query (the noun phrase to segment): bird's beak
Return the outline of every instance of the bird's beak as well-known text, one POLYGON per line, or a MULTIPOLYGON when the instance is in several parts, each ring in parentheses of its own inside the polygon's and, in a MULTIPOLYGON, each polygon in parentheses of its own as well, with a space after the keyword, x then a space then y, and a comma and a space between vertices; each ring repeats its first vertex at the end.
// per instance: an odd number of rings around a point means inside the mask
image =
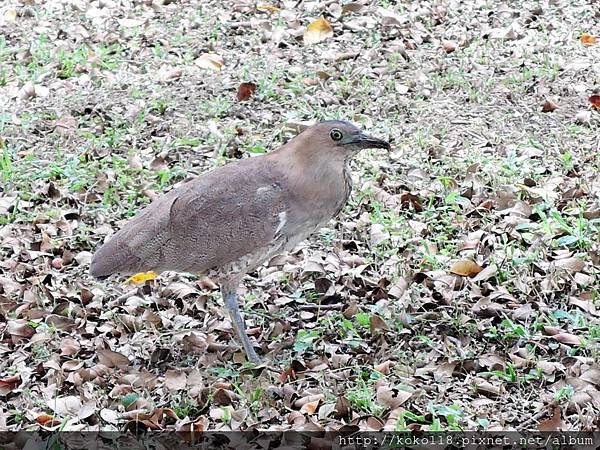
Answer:
POLYGON ((390 151, 391 147, 388 142, 381 139, 377 138, 361 133, 356 135, 354 141, 353 139, 353 144, 358 145, 361 149, 372 148, 383 148, 390 151))

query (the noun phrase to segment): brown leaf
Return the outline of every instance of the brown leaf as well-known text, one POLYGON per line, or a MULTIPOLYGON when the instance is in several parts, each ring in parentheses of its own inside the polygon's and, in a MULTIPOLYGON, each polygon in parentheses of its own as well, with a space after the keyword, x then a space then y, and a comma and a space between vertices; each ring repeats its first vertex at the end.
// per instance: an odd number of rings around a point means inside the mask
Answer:
POLYGON ((158 75, 160 81, 166 82, 179 79, 183 73, 183 69, 175 67, 164 66, 160 68, 158 75))
POLYGON ((457 45, 456 43, 452 41, 444 40, 441 44, 443 50, 448 54, 449 54, 453 52, 457 49, 457 45))
POLYGON ((383 363, 375 365, 374 368, 376 371, 386 375, 390 373, 390 372, 391 367, 395 364, 394 361, 388 360, 387 360, 383 362, 383 363))
POLYGON ((564 423, 561 417, 561 409, 559 405, 555 405, 553 411, 552 418, 542 421, 538 425, 538 430, 543 432, 547 432, 560 431, 564 427, 564 423))
POLYGON ((580 379, 581 379, 595 385, 600 387, 600 366, 595 366, 597 367, 592 367, 583 373, 581 374, 580 379))
POLYGON ((566 270, 573 273, 582 271, 585 266, 585 262, 578 258, 574 257, 560 259, 554 261, 555 266, 566 270))
POLYGON ((322 394, 312 394, 298 399, 294 402, 294 406, 300 408, 307 403, 324 400, 326 395, 322 394))
POLYGON ((32 337, 35 333, 35 329, 31 326, 23 319, 18 319, 16 320, 10 320, 8 321, 6 330, 8 334, 14 336, 22 338, 28 338, 32 337))
POLYGON ((450 272, 460 276, 469 277, 474 276, 483 270, 478 264, 471 260, 461 260, 454 263, 450 269, 450 272))
POLYGON ((446 381, 451 378, 457 365, 457 362, 444 362, 437 367, 433 375, 436 382, 446 381))
POLYGON ((475 378, 473 383, 477 392, 488 397, 496 397, 502 394, 503 390, 502 386, 493 384, 485 380, 479 378, 475 378))
POLYGON ((407 401, 412 395, 412 393, 405 391, 389 387, 390 386, 383 385, 378 388, 376 394, 377 402, 383 405, 392 410, 397 408, 407 401))
POLYGON ((364 4, 357 2, 351 2, 344 4, 342 7, 342 14, 353 13, 359 13, 366 9, 366 7, 364 4))
POLYGON ((358 311, 358 307, 357 303, 354 299, 343 312, 343 316, 347 319, 351 319, 358 311))
POLYGON ((596 36, 587 33, 583 33, 579 38, 581 43, 586 46, 590 46, 596 44, 598 40, 596 36))
POLYGON ((191 331, 190 335, 186 335, 181 341, 183 350, 186 353, 201 355, 207 351, 208 345, 206 338, 196 333, 192 332, 191 331))
POLYGON ((314 21, 308 25, 304 33, 303 38, 305 44, 309 45, 318 43, 323 41, 333 36, 333 29, 328 21, 322 16, 320 18, 314 21))
POLYGON ((581 342, 580 338, 576 335, 569 333, 559 333, 554 335, 553 334, 552 338, 561 343, 571 345, 579 345, 582 343, 581 342))
POLYGON ((600 95, 591 95, 588 100, 592 105, 594 108, 599 109, 600 109, 600 95))
POLYGON ((123 354, 106 349, 101 349, 97 351, 99 363, 109 368, 121 366, 126 366, 130 365, 129 359, 125 356, 123 354))
POLYGON ((181 370, 167 370, 165 374, 165 386, 168 390, 173 391, 181 390, 185 388, 187 383, 187 378, 186 373, 181 370))
POLYGON ((292 381, 296 379, 296 374, 293 368, 291 366, 286 368, 280 373, 279 377, 279 381, 282 385, 288 381, 292 381))
POLYGON ((77 416, 79 411, 83 406, 81 401, 78 396, 66 396, 64 397, 59 397, 50 399, 47 403, 47 406, 59 416, 63 417, 70 416, 77 416))
POLYGON ((322 399, 318 399, 313 401, 303 404, 301 408, 300 407, 300 412, 306 414, 314 414, 316 411, 322 399))
POLYGON ((370 331, 373 335, 379 332, 384 332, 389 330, 389 327, 383 318, 375 314, 373 314, 370 318, 370 331))
POLYGON ((543 104, 542 108, 542 112, 551 112, 557 109, 558 107, 558 105, 556 103, 549 99, 547 99, 543 104))
POLYGON ((36 417, 35 421, 39 424, 46 427, 50 427, 59 425, 62 421, 57 419, 56 420, 54 416, 47 414, 43 413, 36 417))
POLYGON ((237 100, 240 101, 246 101, 253 95, 257 88, 257 84, 250 82, 245 82, 240 84, 238 88, 237 95, 237 100))
POLYGON ((216 405, 224 406, 231 405, 235 399, 235 394, 231 390, 223 388, 218 388, 213 395, 213 400, 216 405))
POLYGON ((186 424, 181 427, 179 431, 181 432, 188 431, 191 433, 201 433, 208 429, 209 423, 209 419, 205 416, 199 416, 195 421, 189 424, 186 424))
POLYGON ((55 122, 55 127, 54 131, 60 134, 73 134, 78 127, 78 123, 77 119, 71 116, 63 116, 55 122))
POLYGON ((336 416, 339 418, 346 417, 349 415, 351 406, 350 401, 344 396, 339 396, 336 401, 335 408, 336 416))
POLYGON ((20 375, 16 375, 0 379, 0 395, 6 395, 18 387, 21 383, 21 379, 20 375))
POLYGON ((257 11, 264 12, 271 14, 279 12, 280 10, 279 8, 271 4, 267 3, 258 3, 256 6, 257 11))
POLYGON ((193 62, 198 66, 202 68, 211 70, 216 71, 220 71, 224 64, 224 60, 220 55, 213 53, 204 53, 198 58, 193 62))

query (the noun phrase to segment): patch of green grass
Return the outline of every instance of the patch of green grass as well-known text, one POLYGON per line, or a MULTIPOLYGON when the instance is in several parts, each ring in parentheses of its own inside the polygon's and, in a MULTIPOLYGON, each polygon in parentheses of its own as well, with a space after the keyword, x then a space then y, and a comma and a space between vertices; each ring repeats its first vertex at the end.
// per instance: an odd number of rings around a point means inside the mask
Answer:
POLYGON ((8 411, 9 418, 10 417, 11 417, 14 424, 23 424, 27 422, 27 417, 25 412, 17 409, 12 409, 8 411))
POLYGON ((554 398, 555 398, 557 402, 561 403, 570 401, 573 397, 575 392, 575 389, 570 385, 565 385, 558 389, 555 393, 554 398))
POLYGON ((37 40, 31 44, 31 57, 26 66, 16 64, 14 68, 18 77, 26 80, 30 79, 37 80, 50 69, 54 71, 57 77, 62 79, 71 78, 81 71, 85 71, 89 68, 98 68, 113 71, 117 69, 122 61, 122 47, 118 44, 102 44, 94 46, 83 45, 72 49, 67 49, 55 46, 46 35, 40 35, 37 40))
POLYGON ((426 419, 423 415, 419 415, 412 412, 408 410, 402 410, 398 416, 397 421, 395 427, 395 431, 409 431, 410 429, 408 425, 412 423, 426 424, 427 423, 426 419))
POLYGON ((333 333, 339 336, 339 339, 348 345, 353 348, 358 348, 364 341, 362 336, 365 327, 368 327, 370 323, 370 314, 363 312, 359 312, 354 316, 352 320, 346 318, 341 314, 337 312, 326 317, 324 320, 327 324, 328 329, 333 333))
POLYGON ((213 117, 217 118, 226 117, 230 112, 233 103, 231 99, 227 97, 223 96, 217 96, 207 100, 206 102, 203 102, 198 105, 201 114, 206 117, 213 117))
POLYGON ((427 408, 432 416, 431 423, 428 428, 429 431, 458 431, 462 430, 462 423, 464 419, 464 411, 459 405, 437 405, 430 401, 427 408))
POLYGON ((382 377, 380 373, 373 370, 365 370, 357 369, 357 375, 354 381, 349 381, 344 394, 349 401, 353 409, 376 416, 380 416, 384 412, 385 408, 376 402, 376 395, 374 385, 375 381, 382 377))
POLYGON ((203 405, 199 405, 197 399, 192 398, 188 396, 184 393, 178 393, 171 396, 170 406, 179 418, 192 417, 197 417, 201 412, 203 408, 203 405))
POLYGON ((320 334, 315 330, 299 330, 296 337, 296 341, 294 344, 293 348, 296 353, 301 354, 314 347, 314 342, 320 338, 320 334))
POLYGON ((7 146, 4 140, 0 136, 0 176, 3 181, 7 182, 12 180, 13 176, 13 170, 12 159, 7 146))

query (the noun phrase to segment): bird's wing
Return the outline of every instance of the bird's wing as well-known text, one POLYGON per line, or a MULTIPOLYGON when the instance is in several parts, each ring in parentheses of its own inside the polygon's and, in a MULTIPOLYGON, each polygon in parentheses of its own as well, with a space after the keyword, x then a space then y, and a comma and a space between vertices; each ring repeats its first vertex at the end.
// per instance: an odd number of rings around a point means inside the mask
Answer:
POLYGON ((96 276, 105 276, 115 273, 129 274, 146 271, 161 271, 166 270, 200 272, 223 266, 244 256, 270 246, 285 219, 285 199, 282 177, 274 172, 272 168, 261 163, 258 157, 224 166, 203 175, 171 191, 154 202, 117 232, 114 237, 99 249, 92 262, 91 273, 96 276))

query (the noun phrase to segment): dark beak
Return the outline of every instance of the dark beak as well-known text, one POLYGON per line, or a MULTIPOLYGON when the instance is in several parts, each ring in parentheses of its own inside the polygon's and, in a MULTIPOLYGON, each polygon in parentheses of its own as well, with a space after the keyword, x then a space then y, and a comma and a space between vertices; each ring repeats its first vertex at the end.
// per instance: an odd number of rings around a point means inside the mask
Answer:
POLYGON ((369 148, 383 148, 390 151, 391 147, 388 142, 378 138, 376 138, 362 133, 355 136, 353 143, 357 145, 362 149, 369 148))

